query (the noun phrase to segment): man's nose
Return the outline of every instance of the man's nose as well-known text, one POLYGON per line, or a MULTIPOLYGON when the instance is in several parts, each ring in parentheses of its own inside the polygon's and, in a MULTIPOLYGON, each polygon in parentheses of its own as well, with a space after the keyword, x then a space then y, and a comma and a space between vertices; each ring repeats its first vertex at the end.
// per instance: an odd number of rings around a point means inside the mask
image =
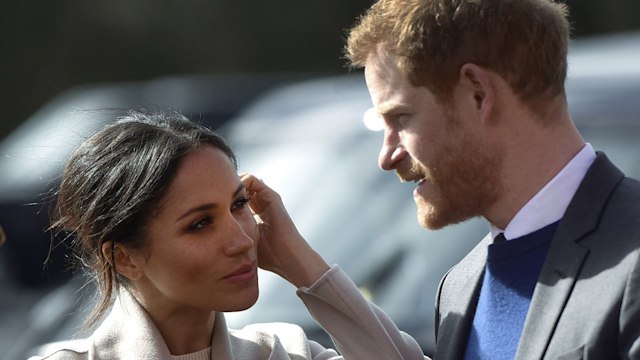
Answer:
POLYGON ((398 139, 398 135, 385 129, 385 133, 383 143, 379 155, 378 163, 380 168, 384 170, 392 170, 396 168, 396 163, 404 157, 405 152, 399 143, 398 139))

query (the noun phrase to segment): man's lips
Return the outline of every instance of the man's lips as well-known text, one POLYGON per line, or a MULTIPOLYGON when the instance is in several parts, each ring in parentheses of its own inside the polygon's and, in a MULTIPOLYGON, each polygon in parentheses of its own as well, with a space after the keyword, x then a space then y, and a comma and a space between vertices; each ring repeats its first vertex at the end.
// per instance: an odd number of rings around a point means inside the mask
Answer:
POLYGON ((423 195, 425 190, 423 189, 422 189, 424 184, 426 183, 426 177, 423 176, 418 174, 408 174, 406 175, 398 174, 399 177, 402 182, 412 182, 416 184, 416 186, 413 191, 413 194, 414 198, 423 195))
POLYGON ((425 177, 421 175, 417 174, 404 175, 399 173, 398 172, 398 176, 402 182, 413 182, 419 184, 425 181, 425 177))
POLYGON ((242 282, 252 280, 256 276, 257 272, 257 261, 255 260, 250 263, 245 264, 239 267, 234 271, 223 278, 225 280, 236 282, 242 282))

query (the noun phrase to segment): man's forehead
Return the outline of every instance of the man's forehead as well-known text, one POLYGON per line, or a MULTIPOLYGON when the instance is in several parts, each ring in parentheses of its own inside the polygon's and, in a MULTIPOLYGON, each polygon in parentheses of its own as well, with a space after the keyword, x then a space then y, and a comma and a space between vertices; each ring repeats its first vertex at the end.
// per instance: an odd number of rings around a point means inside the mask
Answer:
POLYGON ((369 54, 365 63, 365 74, 368 68, 380 69, 389 68, 394 68, 399 70, 398 67, 397 57, 393 54, 383 50, 379 49, 375 51, 373 51, 369 54))
POLYGON ((404 81, 404 78, 396 63, 387 57, 381 57, 372 54, 368 58, 364 68, 365 79, 370 91, 374 88, 378 91, 384 88, 396 88, 403 85, 404 81))
POLYGON ((368 62, 369 66, 365 67, 365 78, 372 101, 378 113, 383 114, 400 110, 409 106, 412 98, 417 89, 409 81, 405 79, 401 71, 394 63, 390 63, 386 61, 380 62, 374 58, 370 58, 372 62, 368 62))

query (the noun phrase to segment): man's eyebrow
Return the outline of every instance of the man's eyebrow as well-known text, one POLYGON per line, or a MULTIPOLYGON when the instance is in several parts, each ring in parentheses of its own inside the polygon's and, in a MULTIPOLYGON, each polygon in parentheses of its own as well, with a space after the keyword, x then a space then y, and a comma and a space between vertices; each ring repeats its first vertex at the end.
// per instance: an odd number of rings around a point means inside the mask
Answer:
POLYGON ((377 113, 381 116, 388 115, 400 112, 405 112, 409 109, 409 105, 404 103, 398 102, 388 102, 390 103, 385 103, 380 105, 377 110, 378 110, 377 113))

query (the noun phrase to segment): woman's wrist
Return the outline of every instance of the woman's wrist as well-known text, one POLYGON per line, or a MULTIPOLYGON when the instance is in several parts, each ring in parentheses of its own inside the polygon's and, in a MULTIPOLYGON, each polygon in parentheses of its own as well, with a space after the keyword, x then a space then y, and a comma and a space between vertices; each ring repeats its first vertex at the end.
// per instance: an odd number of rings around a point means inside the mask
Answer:
POLYGON ((289 261, 287 261, 287 265, 282 270, 281 276, 297 288, 304 287, 310 287, 328 271, 330 267, 322 257, 310 247, 306 255, 302 255, 298 254, 289 261))

